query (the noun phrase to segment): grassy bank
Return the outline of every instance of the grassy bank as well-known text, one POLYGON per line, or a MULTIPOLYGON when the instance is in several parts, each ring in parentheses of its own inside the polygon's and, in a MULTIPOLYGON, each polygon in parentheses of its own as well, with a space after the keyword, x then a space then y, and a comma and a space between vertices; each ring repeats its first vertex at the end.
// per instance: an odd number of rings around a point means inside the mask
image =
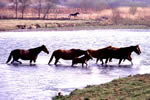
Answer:
POLYGON ((140 75, 130 76, 126 78, 116 79, 118 80, 113 80, 112 82, 100 85, 94 86, 87 86, 86 88, 79 90, 75 90, 68 96, 58 96, 52 99, 57 100, 150 100, 150 74, 146 74, 144 75, 140 75))
POLYGON ((0 31, 9 31, 21 29, 29 30, 30 31, 35 30, 39 31, 37 30, 73 30, 96 29, 150 29, 150 25, 140 24, 125 24, 127 23, 123 24, 111 24, 113 23, 107 20, 103 21, 97 20, 24 20, 10 19, 8 20, 0 20, 1 25, 0 26, 0 31), (20 27, 17 26, 19 25, 20 27))

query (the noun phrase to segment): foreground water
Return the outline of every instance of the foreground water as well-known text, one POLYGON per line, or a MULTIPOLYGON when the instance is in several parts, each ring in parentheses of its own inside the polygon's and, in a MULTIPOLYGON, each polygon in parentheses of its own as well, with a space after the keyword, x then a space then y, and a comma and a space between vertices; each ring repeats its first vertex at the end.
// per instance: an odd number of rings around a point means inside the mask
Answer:
POLYGON ((105 83, 110 81, 121 77, 125 77, 129 75, 139 74, 150 73, 150 42, 149 44, 150 36, 150 30, 89 30, 87 31, 62 31, 40 32, 1 32, 0 35, 0 100, 49 100, 59 92, 65 95, 70 93, 72 91, 77 88, 79 89, 84 87, 88 85, 93 85, 105 83), (60 60, 59 66, 53 66, 54 59, 50 66, 47 64, 53 51, 57 49, 64 49, 79 48, 84 50, 89 49, 97 49, 105 47, 110 45, 118 47, 124 47, 133 45, 139 44, 142 52, 141 56, 134 53, 132 55, 134 65, 132 67, 128 61, 123 62, 121 66, 118 66, 118 60, 114 60, 106 66, 101 66, 100 61, 99 64, 95 64, 95 60, 88 61, 88 68, 82 68, 80 64, 75 66, 76 67, 71 67, 71 61, 60 60), (23 63, 22 65, 14 64, 15 65, 5 64, 11 50, 18 48, 27 49, 36 47, 45 44, 51 53, 48 55, 42 52, 40 54, 35 65, 30 67, 29 61, 22 61, 23 63))

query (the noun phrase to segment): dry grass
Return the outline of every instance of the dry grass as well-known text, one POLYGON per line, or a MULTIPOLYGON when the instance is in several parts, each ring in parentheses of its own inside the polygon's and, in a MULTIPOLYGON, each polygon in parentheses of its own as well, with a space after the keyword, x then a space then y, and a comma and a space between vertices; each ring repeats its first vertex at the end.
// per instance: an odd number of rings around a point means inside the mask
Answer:
POLYGON ((0 30, 3 31, 19 29, 15 26, 20 25, 26 25, 27 28, 32 25, 36 24, 40 25, 40 28, 56 28, 69 27, 82 26, 80 25, 84 26, 86 24, 94 23, 93 21, 79 20, 22 20, 13 19, 9 20, 0 20, 1 25, 0 26, 0 30), (89 22, 91 23, 88 23, 89 22))
POLYGON ((137 20, 125 19, 121 19, 117 20, 117 23, 114 23, 113 20, 107 19, 109 20, 100 20, 102 19, 96 20, 29 20, 11 19, 7 20, 0 20, 1 25, 0 26, 0 31, 4 31, 15 30, 20 29, 16 26, 19 25, 24 25, 26 26, 25 29, 30 29, 28 30, 34 29, 38 30, 34 27, 30 27, 37 24, 41 27, 38 29, 47 29, 54 30, 52 29, 57 30, 66 29, 64 30, 71 29, 97 29, 95 28, 104 29, 149 29, 150 27, 150 20, 137 20))

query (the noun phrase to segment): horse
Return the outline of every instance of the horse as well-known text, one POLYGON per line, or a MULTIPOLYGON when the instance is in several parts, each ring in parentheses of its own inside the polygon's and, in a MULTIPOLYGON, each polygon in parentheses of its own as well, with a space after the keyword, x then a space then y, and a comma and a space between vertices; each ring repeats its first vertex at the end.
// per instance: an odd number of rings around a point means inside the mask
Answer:
POLYGON ((65 60, 71 60, 75 58, 76 57, 78 57, 82 55, 86 54, 86 51, 79 49, 71 49, 67 50, 60 49, 56 50, 53 52, 51 57, 48 63, 49 65, 52 60, 54 56, 55 58, 55 63, 53 64, 57 65, 57 63, 59 60, 61 58, 65 60))
POLYGON ((35 64, 38 54, 42 51, 43 51, 48 54, 49 54, 49 52, 45 45, 43 45, 35 48, 33 48, 26 50, 22 49, 18 49, 12 50, 10 54, 6 63, 10 63, 9 62, 13 56, 13 59, 11 63, 13 63, 15 61, 20 63, 21 64, 23 63, 17 60, 20 60, 18 59, 26 60, 30 60, 30 63, 31 65, 33 60, 35 64))
POLYGON ((89 49, 87 50, 89 53, 93 58, 97 58, 96 63, 97 65, 99 58, 101 61, 103 66, 103 63, 104 65, 103 59, 107 59, 108 58, 107 53, 107 49, 111 48, 113 46, 110 46, 96 50, 89 49))
POLYGON ((82 65, 83 68, 85 63, 87 68, 88 63, 87 65, 88 60, 92 59, 92 57, 88 52, 88 50, 86 55, 85 53, 85 55, 81 57, 77 57, 72 60, 72 66, 75 64, 81 63, 82 65))
POLYGON ((81 13, 77 12, 72 14, 71 15, 70 13, 68 17, 71 18, 71 16, 77 17, 77 15, 81 13))
POLYGON ((137 46, 132 46, 119 48, 113 47, 109 48, 107 54, 109 57, 107 58, 105 63, 107 64, 107 61, 112 59, 113 58, 119 59, 119 63, 118 64, 120 65, 122 60, 124 60, 125 62, 126 59, 130 61, 133 66, 132 58, 131 57, 131 53, 134 52, 139 55, 141 54, 141 51, 139 45, 135 45, 137 46))

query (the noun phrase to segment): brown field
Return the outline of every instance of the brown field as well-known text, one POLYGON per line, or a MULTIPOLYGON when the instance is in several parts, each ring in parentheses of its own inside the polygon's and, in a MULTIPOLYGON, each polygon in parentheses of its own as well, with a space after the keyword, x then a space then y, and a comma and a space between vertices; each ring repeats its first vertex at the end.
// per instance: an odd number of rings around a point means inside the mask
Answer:
POLYGON ((18 29, 20 29, 21 28, 16 26, 18 25, 22 25, 26 26, 21 29, 26 29, 45 28, 53 28, 72 27, 78 27, 85 26, 83 27, 89 26, 87 27, 91 26, 105 28, 148 28, 149 30, 150 24, 150 8, 145 8, 139 7, 135 8, 127 7, 121 7, 119 8, 111 9, 107 9, 101 10, 93 9, 87 8, 89 9, 79 8, 68 8, 70 9, 64 8, 50 9, 46 19, 42 20, 43 15, 42 12, 39 20, 39 18, 36 9, 27 9, 25 10, 24 19, 20 19, 21 17, 21 13, 19 11, 18 16, 19 19, 16 19, 15 18, 15 10, 11 8, 7 9, 0 9, 0 19, 1 17, 0 24, 1 22, 0 30, 3 31, 18 29), (77 11, 81 13, 76 17, 74 17, 68 18, 69 14, 72 13, 77 12, 77 11), (116 27, 111 27, 114 26, 116 27))
MULTIPOLYGON (((135 9, 134 8, 128 7, 119 7, 121 8, 109 9, 100 10, 88 8, 84 9, 85 8, 64 8, 50 9, 50 10, 47 16, 47 19, 67 19, 69 14, 72 13, 76 12, 80 12, 79 16, 75 18, 71 18, 74 19, 88 19, 86 20, 93 19, 101 19, 101 17, 106 17, 111 18, 116 14, 121 18, 132 19, 134 20, 139 19, 143 19, 143 21, 146 17, 146 19, 150 19, 150 8, 138 7, 135 8, 137 10, 131 12, 131 9, 135 9)), ((0 11, 0 17, 3 18, 15 18, 15 10, 11 8, 1 8, 0 11)), ((37 10, 32 8, 29 8, 25 10, 24 18, 38 18, 38 15, 37 10)), ((21 19, 21 11, 20 13, 19 11, 18 15, 21 19)), ((41 15, 41 19, 43 15, 43 13, 42 12, 41 15)))

